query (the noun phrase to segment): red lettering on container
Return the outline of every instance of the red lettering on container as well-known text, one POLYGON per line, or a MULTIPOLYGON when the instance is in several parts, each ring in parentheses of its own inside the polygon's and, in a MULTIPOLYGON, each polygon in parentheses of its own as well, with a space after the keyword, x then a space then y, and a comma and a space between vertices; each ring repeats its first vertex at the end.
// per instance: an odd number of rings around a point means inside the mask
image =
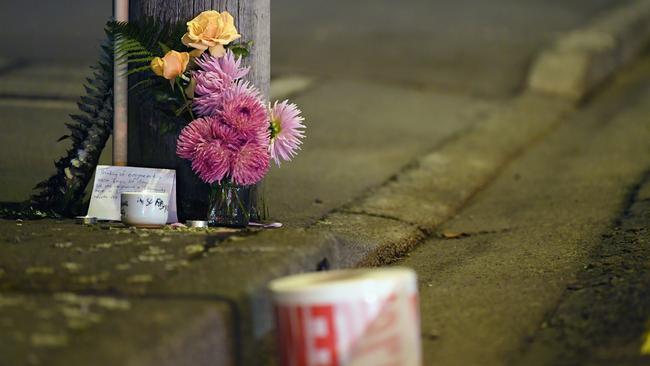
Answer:
POLYGON ((276 315, 279 338, 279 343, 282 365, 291 366, 307 366, 307 356, 305 344, 303 309, 299 307, 280 306, 276 308, 276 315))
POLYGON ((339 366, 338 358, 336 333, 333 306, 321 305, 311 307, 312 324, 319 318, 325 322, 326 326, 326 335, 317 336, 314 340, 315 349, 319 351, 326 351, 329 355, 329 363, 323 364, 319 363, 318 366, 339 366))

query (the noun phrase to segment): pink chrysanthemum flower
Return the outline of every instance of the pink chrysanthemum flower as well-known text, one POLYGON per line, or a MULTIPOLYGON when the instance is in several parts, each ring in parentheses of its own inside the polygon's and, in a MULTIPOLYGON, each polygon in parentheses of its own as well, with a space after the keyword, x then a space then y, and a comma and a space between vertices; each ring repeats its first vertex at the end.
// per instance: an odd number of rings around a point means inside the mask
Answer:
POLYGON ((178 139, 177 148, 177 155, 191 161, 192 168, 202 180, 210 184, 228 179, 239 185, 250 185, 259 182, 269 169, 271 154, 269 148, 270 142, 269 119, 268 112, 258 89, 240 79, 248 73, 249 69, 241 67, 241 59, 228 52, 224 58, 216 58, 206 55, 196 61, 201 70, 193 73, 196 83, 194 103, 193 107, 196 112, 204 117, 196 119, 183 129, 178 139))
POLYGON ((229 150, 224 143, 218 140, 213 140, 200 148, 197 153, 191 161, 193 170, 199 177, 203 181, 210 184, 222 181, 230 172, 230 163, 232 159, 232 151, 229 150))
POLYGON ((222 122, 248 137, 256 135, 260 138, 268 137, 268 115, 258 90, 246 82, 238 82, 233 88, 224 92, 222 96, 222 109, 216 114, 222 122))
POLYGON ((225 79, 220 75, 214 72, 194 71, 193 75, 196 81, 196 84, 194 92, 196 96, 203 97, 215 93, 220 93, 231 86, 232 83, 225 79))
POLYGON ((224 57, 217 58, 207 54, 196 60, 197 65, 205 72, 213 72, 223 76, 222 77, 231 81, 231 82, 242 78, 248 74, 250 67, 241 67, 242 57, 236 57, 233 52, 227 51, 224 57))
POLYGON ((304 119, 301 115, 301 112, 296 105, 286 101, 280 102, 275 102, 270 111, 271 117, 271 131, 270 152, 277 165, 280 165, 280 160, 290 161, 297 153, 304 137, 304 119))
POLYGON ((270 166, 270 157, 268 149, 268 145, 252 140, 243 145, 239 150, 233 153, 231 170, 233 181, 241 185, 251 185, 260 181, 267 172, 270 166))
POLYGON ((242 78, 248 74, 250 68, 241 66, 241 58, 238 58, 229 50, 224 57, 218 58, 205 54, 200 58, 196 62, 200 70, 193 72, 193 76, 196 81, 195 94, 193 108, 196 113, 203 116, 207 116, 215 114, 221 108, 222 102, 222 94, 233 87, 236 81, 242 78))
POLYGON ((193 109, 196 114, 200 116, 210 116, 214 115, 221 109, 222 105, 222 93, 210 93, 202 96, 196 96, 193 100, 193 109))
POLYGON ((194 158, 194 157, 204 145, 212 140, 212 124, 210 119, 200 118, 193 121, 182 130, 177 141, 176 152, 179 157, 190 160, 194 158))
POLYGON ((178 139, 176 152, 179 157, 192 161, 192 168, 202 180, 208 183, 212 183, 222 180, 230 171, 229 165, 231 158, 231 150, 227 148, 231 144, 237 144, 237 140, 238 136, 234 133, 225 132, 220 130, 214 118, 200 118, 193 121, 181 131, 178 139))
POLYGON ((254 134, 247 135, 224 123, 219 116, 199 118, 193 121, 181 131, 177 144, 177 155, 191 161, 193 171, 205 182, 211 184, 229 178, 235 183, 241 185, 249 185, 254 184, 261 180, 268 170, 270 158, 268 147, 268 135, 254 134))

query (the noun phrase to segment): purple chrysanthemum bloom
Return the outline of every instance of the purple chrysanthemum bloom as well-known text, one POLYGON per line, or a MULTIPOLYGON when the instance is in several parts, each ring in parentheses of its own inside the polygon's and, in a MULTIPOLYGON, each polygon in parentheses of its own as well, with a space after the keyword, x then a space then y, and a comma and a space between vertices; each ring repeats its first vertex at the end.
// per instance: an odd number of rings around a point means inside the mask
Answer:
POLYGON ((258 89, 240 79, 248 73, 249 69, 241 67, 241 58, 237 58, 230 51, 223 59, 205 55, 196 62, 201 69, 193 73, 196 84, 193 109, 203 117, 195 120, 185 127, 178 138, 177 155, 192 162, 192 168, 202 180, 208 183, 220 182, 224 179, 230 179, 235 183, 241 185, 250 185, 259 182, 269 169, 270 155, 269 147, 270 139, 268 112, 258 89))
POLYGON ((193 76, 196 81, 195 94, 193 109, 198 115, 207 116, 212 115, 221 109, 222 99, 222 94, 233 87, 237 81, 249 73, 249 67, 241 67, 241 58, 236 56, 229 50, 224 57, 218 58, 205 54, 200 58, 196 62, 200 70, 193 72, 193 76))
POLYGON ((234 182, 240 185, 251 185, 260 181, 268 171, 269 167, 270 157, 268 149, 268 145, 258 142, 260 141, 251 140, 243 145, 238 151, 233 152, 231 169, 232 173, 232 178, 234 182))
POLYGON ((197 118, 181 131, 177 144, 177 155, 191 161, 193 171, 205 182, 210 184, 221 181, 226 178, 231 178, 235 184, 246 185, 254 184, 261 180, 268 170, 270 157, 268 150, 268 135, 254 134, 245 134, 225 124, 219 116, 197 118))
POLYGON ((200 118, 193 121, 182 130, 177 141, 176 152, 179 157, 190 160, 197 154, 201 147, 212 140, 212 124, 210 119, 200 118))
POLYGON ((223 123, 227 125, 248 137, 256 136, 261 139, 268 138, 268 114, 258 90, 246 82, 238 82, 233 88, 224 92, 222 96, 222 109, 216 114, 223 123))
POLYGON ((196 85, 194 91, 195 95, 199 97, 203 97, 208 96, 215 93, 220 93, 231 86, 232 82, 228 80, 226 80, 220 75, 214 72, 195 71, 193 75, 196 81, 196 85))
POLYGON ((228 147, 237 137, 234 133, 230 134, 221 132, 214 118, 206 117, 208 118, 200 118, 193 121, 181 131, 178 139, 176 152, 179 157, 192 161, 192 168, 202 180, 208 183, 212 183, 222 180, 230 171, 231 151, 228 147))
POLYGON ((221 109, 222 105, 222 93, 212 93, 201 96, 196 96, 193 100, 193 109, 196 114, 200 116, 210 116, 214 115, 221 109))
POLYGON ((290 161, 297 153, 304 137, 304 119, 301 115, 301 112, 296 105, 285 100, 282 102, 275 102, 270 111, 271 117, 270 119, 271 131, 270 152, 277 165, 280 165, 280 160, 290 161))
POLYGON ((201 58, 197 59, 196 62, 202 71, 207 72, 213 72, 218 74, 232 82, 242 78, 248 74, 250 67, 241 67, 242 57, 236 57, 232 51, 227 51, 224 57, 217 58, 205 53, 201 58))
POLYGON ((230 164, 232 160, 232 151, 226 148, 226 144, 218 140, 214 140, 202 146, 192 160, 192 169, 199 177, 203 181, 210 184, 223 180, 230 172, 230 164))

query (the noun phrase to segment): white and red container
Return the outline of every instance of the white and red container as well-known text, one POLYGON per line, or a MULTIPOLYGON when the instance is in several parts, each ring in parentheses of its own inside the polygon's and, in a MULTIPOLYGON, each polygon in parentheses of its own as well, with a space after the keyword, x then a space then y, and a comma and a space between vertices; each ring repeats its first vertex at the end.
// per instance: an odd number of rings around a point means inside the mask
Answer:
POLYGON ((421 366, 421 352, 419 310, 416 273, 411 269, 401 268, 332 271, 304 274, 282 278, 271 282, 270 287, 274 299, 278 344, 282 366, 421 366))

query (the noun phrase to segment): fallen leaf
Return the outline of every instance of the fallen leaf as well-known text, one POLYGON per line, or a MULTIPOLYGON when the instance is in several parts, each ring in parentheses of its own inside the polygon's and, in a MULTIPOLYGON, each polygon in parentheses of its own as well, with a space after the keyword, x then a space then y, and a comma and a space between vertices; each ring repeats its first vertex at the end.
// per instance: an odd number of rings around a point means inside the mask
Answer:
POLYGON ((469 236, 467 233, 461 232, 445 231, 442 233, 442 237, 446 239, 456 239, 469 236))

